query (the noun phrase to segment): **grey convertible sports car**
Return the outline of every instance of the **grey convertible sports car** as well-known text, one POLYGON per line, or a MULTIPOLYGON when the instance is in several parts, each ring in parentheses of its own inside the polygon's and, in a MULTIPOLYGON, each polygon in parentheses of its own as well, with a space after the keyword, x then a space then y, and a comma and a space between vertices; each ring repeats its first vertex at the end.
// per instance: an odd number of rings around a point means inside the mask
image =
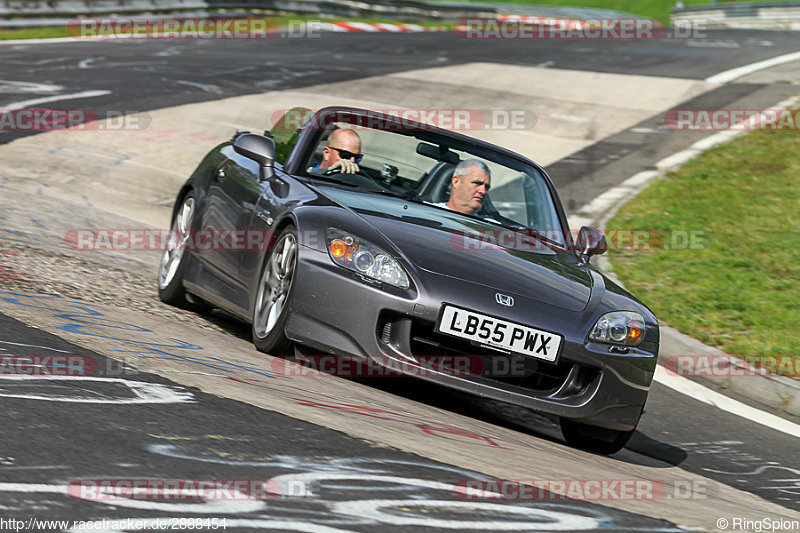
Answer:
POLYGON ((394 116, 358 109, 331 106, 315 113, 298 108, 290 111, 266 134, 240 133, 210 151, 180 191, 173 212, 173 237, 164 253, 159 272, 159 293, 162 301, 186 307, 208 305, 221 308, 251 323, 253 342, 259 350, 276 355, 287 355, 292 345, 315 352, 371 361, 404 369, 425 369, 416 375, 454 388, 560 417, 563 434, 570 444, 604 453, 619 451, 629 439, 641 416, 656 365, 659 340, 657 319, 642 303, 603 276, 588 260, 607 248, 602 232, 585 226, 573 237, 552 181, 541 167, 518 154, 466 136, 394 116), (488 180, 473 213, 450 209, 455 167, 465 160, 478 160, 488 180), (358 134, 361 150, 358 154, 331 141, 342 128, 358 134), (428 365, 429 357, 466 358, 470 371, 453 371, 454 364, 428 365), (350 165, 328 165, 331 150, 350 165))

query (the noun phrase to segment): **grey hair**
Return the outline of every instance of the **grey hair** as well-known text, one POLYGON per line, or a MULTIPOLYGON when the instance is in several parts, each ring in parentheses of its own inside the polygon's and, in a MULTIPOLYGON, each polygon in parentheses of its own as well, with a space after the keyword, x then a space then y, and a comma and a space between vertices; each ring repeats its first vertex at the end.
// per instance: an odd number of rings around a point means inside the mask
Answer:
POLYGON ((454 169, 453 176, 461 177, 468 173, 471 168, 476 168, 476 167, 488 176, 491 177, 491 173, 487 165, 483 162, 477 159, 468 159, 459 162, 454 169))

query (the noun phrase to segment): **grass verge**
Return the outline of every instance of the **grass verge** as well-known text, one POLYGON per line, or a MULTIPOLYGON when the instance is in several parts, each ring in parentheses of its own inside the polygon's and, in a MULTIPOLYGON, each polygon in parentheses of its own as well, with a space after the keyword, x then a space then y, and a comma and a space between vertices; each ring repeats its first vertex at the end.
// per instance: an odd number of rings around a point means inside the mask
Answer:
POLYGON ((702 237, 683 249, 611 250, 610 258, 615 272, 631 291, 651 307, 659 319, 702 341, 739 356, 798 356, 800 352, 800 199, 800 136, 793 130, 759 130, 704 153, 664 179, 650 186, 625 206, 608 224, 608 228, 630 230, 653 230, 680 235, 693 231, 702 237))

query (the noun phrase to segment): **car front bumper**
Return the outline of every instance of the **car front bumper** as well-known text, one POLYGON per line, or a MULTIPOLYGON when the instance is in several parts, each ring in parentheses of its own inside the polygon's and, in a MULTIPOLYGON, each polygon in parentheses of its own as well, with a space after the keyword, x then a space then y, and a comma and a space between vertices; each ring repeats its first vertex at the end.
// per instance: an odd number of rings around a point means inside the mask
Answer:
POLYGON ((289 338, 323 354, 369 358, 381 364, 392 363, 392 368, 417 369, 412 375, 472 394, 611 429, 632 430, 637 424, 645 403, 657 360, 658 344, 646 343, 623 354, 611 352, 608 345, 585 341, 586 334, 593 323, 588 312, 574 312, 519 297, 515 309, 501 308, 495 302, 495 290, 485 286, 431 273, 416 277, 425 284, 406 291, 365 282, 354 273, 332 264, 325 252, 304 247, 299 255, 290 317, 285 330, 289 338), (564 335, 561 351, 555 363, 540 362, 529 357, 506 354, 438 334, 433 330, 440 309, 445 302, 564 335), (425 363, 424 358, 436 355, 479 359, 486 371, 470 375, 433 368, 425 363), (524 357, 525 376, 503 370, 515 366, 507 362, 524 357))

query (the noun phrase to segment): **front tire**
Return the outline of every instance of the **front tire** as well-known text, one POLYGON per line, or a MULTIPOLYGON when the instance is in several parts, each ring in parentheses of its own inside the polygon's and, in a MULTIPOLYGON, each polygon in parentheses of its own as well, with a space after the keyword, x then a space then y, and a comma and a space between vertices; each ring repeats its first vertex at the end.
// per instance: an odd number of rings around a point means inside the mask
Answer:
POLYGON ((289 313, 289 306, 296 272, 298 245, 296 230, 290 225, 279 236, 272 251, 266 261, 262 270, 256 296, 253 313, 252 336, 254 345, 260 351, 274 355, 286 355, 292 343, 285 335, 285 328, 289 313))
POLYGON ((569 419, 561 418, 560 423, 563 435, 568 444, 577 448, 605 455, 611 455, 623 449, 635 430, 623 431, 610 429, 579 423, 569 419))

